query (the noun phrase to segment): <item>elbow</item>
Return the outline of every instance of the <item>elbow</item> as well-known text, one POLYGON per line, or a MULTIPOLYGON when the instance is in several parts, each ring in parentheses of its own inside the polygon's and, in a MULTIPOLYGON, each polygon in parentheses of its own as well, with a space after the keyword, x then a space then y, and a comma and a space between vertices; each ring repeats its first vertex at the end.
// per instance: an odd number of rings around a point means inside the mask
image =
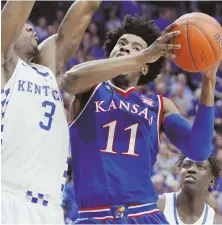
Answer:
POLYGON ((204 145, 200 143, 190 143, 184 151, 182 151, 186 156, 192 160, 200 162, 204 161, 208 159, 212 153, 212 144, 204 144, 204 145), (189 151, 186 150, 190 149, 189 150, 189 151))
POLYGON ((74 74, 70 74, 70 72, 68 71, 63 75, 62 80, 62 85, 64 89, 67 93, 72 94, 74 95, 78 93, 78 88, 79 78, 78 76, 74 74))

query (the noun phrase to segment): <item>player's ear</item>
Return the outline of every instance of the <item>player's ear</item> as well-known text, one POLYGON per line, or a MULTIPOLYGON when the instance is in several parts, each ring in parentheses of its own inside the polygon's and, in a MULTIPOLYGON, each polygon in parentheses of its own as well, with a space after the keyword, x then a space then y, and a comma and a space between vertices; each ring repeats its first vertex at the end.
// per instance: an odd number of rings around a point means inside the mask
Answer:
POLYGON ((213 177, 212 178, 210 181, 210 185, 211 187, 215 185, 216 183, 216 179, 217 178, 213 177))
POLYGON ((149 66, 150 65, 146 64, 143 66, 141 71, 144 76, 146 76, 146 75, 149 71, 149 66))

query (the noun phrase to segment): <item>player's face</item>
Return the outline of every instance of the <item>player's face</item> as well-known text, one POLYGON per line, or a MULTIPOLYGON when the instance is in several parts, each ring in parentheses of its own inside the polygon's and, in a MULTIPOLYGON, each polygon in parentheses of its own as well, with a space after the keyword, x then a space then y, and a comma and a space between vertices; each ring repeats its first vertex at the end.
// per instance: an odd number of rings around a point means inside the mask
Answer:
MULTIPOLYGON (((123 34, 125 35, 121 36, 117 42, 117 43, 110 54, 110 58, 111 58, 128 55, 135 54, 135 52, 137 52, 148 47, 146 42, 140 37, 133 34, 123 34)), ((126 75, 136 75, 134 74, 126 73, 128 74, 123 74, 126 75)), ((137 74, 136 74, 137 76, 139 75, 137 74)))
POLYGON ((188 158, 185 158, 183 162, 182 167, 180 171, 180 179, 181 189, 184 190, 193 191, 197 191, 203 193, 207 193, 210 186, 214 185, 215 179, 212 174, 210 164, 208 160, 206 160, 202 162, 197 162, 193 161, 188 158))
POLYGON ((34 56, 35 55, 37 50, 38 50, 38 39, 36 34, 32 26, 28 24, 25 24, 19 37, 16 44, 16 47, 20 48, 26 55, 27 53, 34 56))

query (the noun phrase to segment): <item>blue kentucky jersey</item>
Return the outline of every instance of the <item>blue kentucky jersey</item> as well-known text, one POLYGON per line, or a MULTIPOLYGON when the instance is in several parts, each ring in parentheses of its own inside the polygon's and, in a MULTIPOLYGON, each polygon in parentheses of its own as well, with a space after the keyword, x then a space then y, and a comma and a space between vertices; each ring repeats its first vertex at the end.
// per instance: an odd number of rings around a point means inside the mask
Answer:
POLYGON ((77 205, 81 208, 85 208, 119 204, 127 204, 150 203, 158 201, 150 176, 155 162, 158 151, 159 128, 162 115, 162 100, 161 96, 153 95, 143 95, 137 92, 135 88, 131 88, 126 91, 120 90, 109 81, 98 85, 94 90, 89 100, 81 113, 70 126, 70 132, 72 156, 72 161, 77 205))

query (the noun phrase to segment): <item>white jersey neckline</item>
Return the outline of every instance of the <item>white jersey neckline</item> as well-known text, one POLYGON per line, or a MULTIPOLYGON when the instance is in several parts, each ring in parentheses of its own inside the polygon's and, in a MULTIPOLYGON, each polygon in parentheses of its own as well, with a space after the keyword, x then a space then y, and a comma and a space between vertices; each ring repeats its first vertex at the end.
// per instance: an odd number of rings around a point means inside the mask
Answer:
MULTIPOLYGON (((187 224, 183 222, 183 220, 182 222, 178 213, 177 206, 176 208, 177 200, 178 192, 175 192, 173 195, 174 200, 173 205, 174 203, 174 217, 176 224, 186 225, 184 224, 187 224)), ((202 213, 198 220, 193 223, 194 224, 206 224, 208 213, 208 205, 206 204, 204 204, 204 208, 202 213)))

